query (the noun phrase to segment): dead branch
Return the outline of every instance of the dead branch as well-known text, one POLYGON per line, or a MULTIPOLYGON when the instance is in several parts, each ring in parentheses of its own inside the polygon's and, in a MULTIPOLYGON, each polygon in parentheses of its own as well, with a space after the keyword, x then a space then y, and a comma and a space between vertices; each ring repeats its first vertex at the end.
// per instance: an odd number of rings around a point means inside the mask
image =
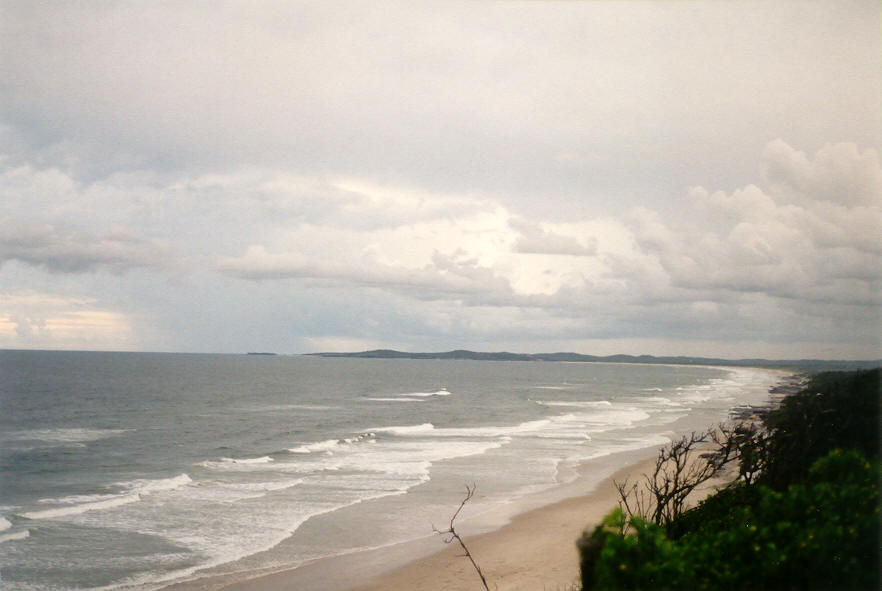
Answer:
MULTIPOLYGON (((633 517, 638 517, 646 521, 650 519, 651 507, 651 502, 645 489, 640 487, 638 483, 633 483, 628 479, 622 482, 614 481, 614 485, 618 492, 619 498, 618 502, 619 506, 628 518, 628 523, 633 517)), ((628 527, 623 527, 622 536, 628 527)))
POLYGON ((693 432, 674 441, 660 449, 651 474, 643 474, 643 488, 637 483, 632 484, 627 480, 615 484, 620 498, 619 505, 629 518, 638 517, 662 525, 668 525, 686 510, 686 499, 697 487, 716 476, 735 455, 735 446, 728 442, 726 437, 715 436, 713 429, 705 432, 693 432), (695 457, 699 447, 711 438, 718 445, 714 451, 695 457))
POLYGON ((445 544, 449 544, 456 540, 464 551, 463 556, 468 558, 480 578, 485 590, 490 591, 484 575, 465 543, 455 529, 454 522, 465 505, 473 496, 477 487, 474 484, 470 487, 466 484, 466 495, 458 508, 451 518, 447 530, 441 531, 437 529, 433 526, 433 531, 441 536, 445 544))
POLYGON ((744 421, 731 424, 720 424, 719 431, 715 434, 714 441, 720 453, 727 451, 731 459, 738 462, 738 478, 750 486, 766 468, 768 461, 768 451, 769 433, 762 425, 748 421, 744 421))

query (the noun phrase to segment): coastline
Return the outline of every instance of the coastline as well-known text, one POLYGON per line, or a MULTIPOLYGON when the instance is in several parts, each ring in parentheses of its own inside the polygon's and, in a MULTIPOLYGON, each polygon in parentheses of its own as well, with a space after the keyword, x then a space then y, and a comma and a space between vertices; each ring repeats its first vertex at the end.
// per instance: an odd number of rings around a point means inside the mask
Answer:
MULTIPOLYGON (((584 494, 573 496, 516 514, 499 529, 473 535, 464 534, 463 538, 490 585, 495 591, 533 591, 540 589, 563 591, 576 588, 580 575, 576 541, 583 531, 592 529, 617 506, 618 494, 613 482, 639 479, 654 467, 657 448, 647 448, 640 459, 621 468, 584 494)), ((435 552, 415 557, 401 565, 402 551, 406 552, 408 543, 397 545, 403 548, 378 549, 345 556, 325 558, 303 566, 220 586, 225 591, 316 591, 323 590, 346 591, 396 591, 403 589, 418 591, 448 591, 454 589, 481 589, 481 583, 473 567, 457 544, 444 545, 440 537, 433 537, 435 552)), ((724 477, 706 483, 689 498, 692 505, 730 481, 724 477)))
MULTIPOLYGON (((612 482, 638 478, 653 467, 655 454, 654 447, 652 457, 624 467, 605 479, 587 494, 569 498, 516 515, 508 524, 497 530, 466 538, 466 544, 480 566, 491 588, 501 591, 525 591, 538 589, 561 590, 570 589, 579 579, 579 558, 575 543, 583 530, 592 528, 617 506, 618 494, 612 482)), ((463 557, 460 547, 449 545, 431 556, 419 559, 351 589, 351 591, 390 591, 398 589, 410 589, 420 591, 438 591, 446 589, 480 589, 480 581, 470 562, 463 557)))
MULTIPOLYGON (((612 481, 638 478, 653 466, 656 448, 643 449, 640 455, 587 491, 515 514, 500 528, 472 535, 463 533, 465 541, 492 587, 501 591, 568 588, 579 579, 579 563, 575 543, 582 531, 595 525, 616 506, 618 497, 612 481)), ((439 536, 431 536, 419 540, 351 554, 320 559, 295 568, 233 582, 225 577, 169 587, 176 590, 221 589, 225 591, 320 590, 351 591, 390 591, 399 589, 430 590, 480 588, 481 584, 475 571, 458 546, 444 544, 439 536)), ((469 525, 457 523, 458 529, 468 533, 469 525)), ((451 513, 457 508, 453 502, 451 513)))
MULTIPOLYGON (((571 589, 579 577, 579 562, 575 544, 582 531, 592 527, 617 506, 618 496, 613 481, 636 480, 652 469, 659 445, 645 448, 583 462, 576 470, 580 475, 575 481, 493 511, 456 523, 457 531, 461 533, 492 588, 502 591, 512 591, 540 589, 561 590, 571 589)), ((427 591, 482 588, 477 574, 458 546, 445 546, 439 536, 427 535, 415 540, 318 559, 291 568, 247 571, 204 577, 163 587, 164 591, 268 591, 292 589, 300 591, 390 591, 404 588, 427 591)), ((775 406, 795 388, 799 374, 781 372, 780 380, 768 391, 768 404, 741 409, 743 421, 762 407, 775 406)), ((693 505, 729 479, 721 479, 708 483, 690 499, 693 505)), ((451 500, 451 515, 461 500, 460 496, 451 500)))

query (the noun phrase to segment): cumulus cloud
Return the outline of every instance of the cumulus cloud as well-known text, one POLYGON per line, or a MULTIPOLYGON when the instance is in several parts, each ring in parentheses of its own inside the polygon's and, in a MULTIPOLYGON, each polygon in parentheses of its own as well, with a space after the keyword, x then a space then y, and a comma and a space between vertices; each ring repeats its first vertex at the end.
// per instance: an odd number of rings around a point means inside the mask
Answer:
POLYGON ((868 148, 861 150, 856 144, 850 143, 827 144, 817 152, 814 158, 810 158, 803 152, 794 149, 782 140, 778 139, 769 143, 763 153, 763 173, 765 180, 786 195, 809 201, 824 201, 844 207, 878 206, 882 188, 882 173, 878 155, 875 150, 868 148))
POLYGON ((460 257, 434 253, 429 264, 423 267, 413 268, 392 265, 367 257, 358 264, 349 264, 318 257, 309 257, 297 252, 269 253, 261 245, 250 246, 244 256, 221 259, 217 265, 218 270, 231 276, 253 280, 292 279, 307 279, 328 282, 341 282, 352 285, 376 287, 405 292, 418 299, 445 299, 462 297, 470 294, 491 293, 495 290, 509 292, 510 288, 505 279, 497 276, 491 268, 479 266, 475 260, 464 260, 460 257))
MULTIPOLYGON (((756 305, 756 296, 779 302, 778 307, 789 308, 796 302, 825 302, 830 306, 860 306, 871 312, 880 304, 879 232, 882 227, 882 195, 875 193, 834 202, 823 196, 854 190, 850 177, 841 175, 842 185, 831 184, 833 176, 807 176, 798 187, 763 181, 764 186, 748 185, 728 193, 693 186, 683 198, 682 207, 696 215, 669 216, 645 207, 632 208, 621 220, 600 219, 561 224, 524 220, 488 198, 460 202, 458 209, 435 208, 411 225, 403 220, 388 227, 361 232, 326 224, 313 229, 291 228, 286 242, 304 245, 298 250, 269 251, 264 245, 252 245, 243 256, 222 258, 217 267, 224 274, 249 279, 302 279, 332 281, 379 288, 427 300, 457 300, 467 306, 513 306, 545 309, 572 320, 592 309, 617 316, 621 325, 645 322, 655 313, 677 321, 683 330, 726 322, 721 306, 756 305), (666 305, 682 305, 682 309, 665 310, 666 305)), ((810 159, 790 149, 792 159, 804 161, 808 169, 823 169, 829 152, 836 151, 840 168, 862 170, 875 161, 876 170, 865 170, 865 178, 872 179, 880 171, 874 152, 838 145, 825 147, 810 159)), ((372 206, 391 209, 400 201, 397 190, 373 192, 372 206)), ((786 143, 775 141, 765 157, 780 160, 786 143)), ((750 321, 745 307, 736 316, 750 321)), ((325 223, 335 217, 326 212, 325 223)))
POLYGON ((880 234, 882 227, 882 170, 874 150, 860 150, 853 144, 826 145, 811 158, 776 139, 764 151, 763 170, 767 187, 751 185, 728 193, 695 187, 689 191, 690 204, 717 222, 709 226, 666 222, 658 213, 643 209, 634 209, 629 218, 636 242, 664 268, 673 286, 694 290, 720 290, 732 294, 756 292, 791 300, 826 301, 832 306, 852 304, 879 306, 882 277, 880 234))
POLYGON ((598 235, 603 233, 604 223, 595 221, 580 225, 526 222, 492 196, 412 194, 407 189, 375 186, 359 190, 359 201, 327 202, 321 218, 302 220, 293 226, 281 228, 261 244, 251 244, 242 255, 220 258, 216 268, 226 275, 255 280, 300 278, 367 285, 410 293, 421 300, 457 298, 501 305, 534 305, 533 296, 551 296, 566 286, 584 285, 589 277, 601 272, 603 264, 591 256, 598 252, 598 235), (383 224, 353 225, 348 222, 353 207, 368 214, 373 211, 403 211, 402 217, 387 215, 383 224))
MULTIPOLYGON (((8 196, 0 237, 0 262, 16 261, 51 273, 87 276, 105 270, 116 276, 132 268, 163 269, 185 255, 197 274, 215 273, 228 281, 254 283, 270 291, 302 290, 338 302, 341 289, 372 303, 379 298, 396 304, 382 313, 384 325, 397 320, 434 332, 500 339, 552 331, 562 339, 636 338, 651 334, 703 339, 722 332, 730 338, 756 338, 774 326, 793 334, 796 330, 772 321, 776 314, 805 326, 805 339, 812 329, 873 340, 858 324, 874 321, 880 306, 881 197, 874 187, 880 168, 874 151, 850 145, 829 145, 808 156, 777 140, 765 150, 757 182, 727 192, 694 185, 667 209, 633 206, 616 216, 575 218, 565 222, 522 216, 498 195, 474 193, 436 193, 425 189, 363 180, 292 175, 264 168, 169 179, 145 175, 81 185, 55 169, 17 168, 0 175, 0 192, 8 196), (150 230, 164 232, 162 239, 106 224, 113 216, 129 221, 151 219, 150 230), (25 201, 23 195, 45 204, 44 222, 27 221, 25 201), (850 175, 829 173, 832 152, 838 170, 860 170, 864 181, 855 186, 850 175), (64 195, 63 208, 51 209, 52 194, 64 195), (857 199, 833 197, 858 189, 866 191, 857 199), (796 162, 785 175, 780 162, 796 162), (95 216, 77 210, 78 204, 95 211, 95 216), (62 220, 68 217, 78 223, 78 230, 62 220)), ((15 332, 34 336, 43 330, 38 318, 16 317, 15 332)), ((368 317, 357 338, 371 340, 368 317)))
POLYGON ((538 224, 519 219, 512 219, 510 223, 514 229, 518 231, 520 235, 515 245, 515 251, 524 254, 541 254, 583 256, 591 256, 597 253, 597 240, 592 237, 576 237, 548 231, 538 224))
POLYGON ((5 219, 0 222, 0 264, 10 261, 18 261, 29 265, 40 266, 52 272, 65 273, 79 273, 100 269, 105 269, 115 273, 141 267, 157 267, 166 265, 170 259, 171 252, 169 248, 134 233, 122 227, 116 227, 101 235, 43 224, 35 224, 19 220, 5 219))

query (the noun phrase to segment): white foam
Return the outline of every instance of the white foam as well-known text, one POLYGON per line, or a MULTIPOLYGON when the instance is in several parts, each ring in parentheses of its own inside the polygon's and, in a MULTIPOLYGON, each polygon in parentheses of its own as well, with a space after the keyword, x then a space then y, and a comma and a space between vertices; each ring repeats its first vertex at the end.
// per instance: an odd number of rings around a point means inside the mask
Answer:
POLYGON ((379 476, 371 478, 373 486, 381 486, 389 476, 401 477, 415 481, 412 485, 428 479, 431 465, 438 461, 477 455, 499 448, 509 442, 511 438, 499 438, 494 440, 473 440, 451 439, 435 441, 428 445, 424 443, 390 442, 381 443, 337 457, 319 465, 326 469, 333 466, 341 470, 374 473, 379 476))
POLYGON ((294 448, 287 449, 289 452, 299 454, 306 454, 323 451, 328 452, 340 446, 342 441, 335 439, 330 439, 323 441, 304 445, 294 448))
MULTIPOLYGON (((154 589, 156 580, 175 578, 275 546, 311 517, 373 498, 403 494, 424 482, 469 474, 492 496, 511 498, 510 489, 497 492, 481 480, 491 474, 501 481, 549 487, 558 463, 666 442, 656 434, 661 419, 686 411, 686 402, 673 413, 661 399, 641 399, 639 395, 656 396, 649 392, 632 392, 634 398, 590 401, 566 401, 574 392, 536 394, 556 398, 541 407, 529 403, 521 423, 492 425, 443 427, 439 415, 424 412, 432 405, 452 402, 436 392, 389 395, 412 387, 391 386, 378 396, 391 405, 361 404, 373 414, 361 424, 391 425, 352 436, 340 431, 317 430, 298 441, 295 435, 267 456, 253 457, 270 449, 241 449, 244 459, 215 457, 201 465, 213 470, 189 471, 197 481, 184 474, 162 480, 119 482, 115 494, 68 496, 66 505, 90 505, 72 522, 127 531, 133 530, 162 537, 186 547, 201 563, 191 568, 145 576, 144 585, 154 589), (141 499, 117 509, 94 510, 120 499, 123 492, 141 499), (592 444, 586 444, 593 434, 634 424, 638 429, 594 436, 592 444), (432 401, 425 405, 393 406, 392 401, 404 403, 432 401), (475 456, 458 464, 455 458, 475 456), (652 418, 645 426, 639 421, 652 418)), ((716 391, 666 389, 664 395, 680 401, 679 394, 712 394, 715 400, 722 399, 716 391)), ((23 536, 21 520, 11 518, 15 526, 0 529, 0 542, 4 535, 23 536)), ((55 511, 66 509, 55 504, 35 507, 55 511)), ((35 541, 40 539, 40 530, 31 527, 35 541)), ((436 487, 426 487, 425 493, 437 494, 436 487)), ((15 514, 15 508, 4 512, 0 506, 0 515, 15 514)), ((720 383, 714 388, 728 388, 727 383, 720 383)), ((301 555, 290 555, 292 561, 300 560, 301 555)), ((547 386, 548 391, 566 388, 547 386)), ((458 391, 452 400, 464 395, 458 391)))
POLYGON ((6 519, 2 517, 0 517, 0 531, 4 531, 12 527, 12 524, 6 519))
POLYGON ((413 402, 422 401, 434 397, 442 397, 449 396, 452 394, 445 388, 436 391, 422 392, 416 392, 400 393, 389 396, 379 396, 366 398, 366 400, 384 402, 413 402))
POLYGON ((452 394, 446 389, 442 388, 442 389, 436 391, 428 392, 415 392, 402 394, 402 396, 411 397, 423 397, 444 396, 448 396, 452 394))
POLYGON ((424 424, 405 426, 393 426, 367 429, 363 432, 379 432, 388 433, 396 435, 410 435, 431 433, 435 431, 435 427, 430 423, 422 423, 424 424))
POLYGON ((274 459, 268 456, 261 456, 263 457, 238 459, 223 457, 218 460, 208 460, 198 463, 197 465, 207 468, 222 469, 229 467, 259 465, 271 463, 275 461, 274 459))
POLYGON ((641 408, 625 405, 613 405, 606 401, 551 401, 542 405, 584 408, 589 412, 569 413, 525 422, 509 426, 461 427, 438 428, 428 422, 418 425, 385 427, 370 429, 375 432, 388 433, 401 437, 416 438, 443 438, 447 437, 466 438, 535 437, 552 438, 585 439, 589 433, 630 426, 636 422, 648 419, 651 415, 641 408))
POLYGON ((343 439, 343 442, 349 444, 358 443, 360 442, 375 443, 375 440, 371 439, 371 438, 375 437, 375 433, 370 432, 366 433, 363 433, 355 437, 343 439))
POLYGON ((20 516, 29 519, 51 519, 76 515, 91 511, 102 510, 108 509, 131 503, 139 502, 141 499, 140 495, 136 493, 132 493, 124 495, 115 495, 111 498, 104 500, 77 504, 69 506, 39 511, 21 513, 20 516))
POLYGON ((276 481, 243 482, 202 481, 188 488, 185 498, 187 503, 200 502, 222 503, 226 505, 242 501, 256 499, 263 497, 270 493, 293 488, 300 485, 304 482, 304 478, 296 478, 276 481))
POLYGON ((555 407, 567 407, 590 408, 603 408, 611 406, 611 402, 603 400, 601 401, 538 401, 537 399, 536 403, 544 406, 555 407))
POLYGON ((243 483, 226 484, 222 486, 237 490, 270 492, 292 488, 305 482, 303 478, 297 478, 282 481, 243 483))
POLYGON ((667 445, 671 440, 666 436, 659 434, 651 434, 640 438, 622 438, 613 443, 607 443, 603 448, 593 451, 587 455, 578 457, 582 460, 595 459, 617 453, 667 445))
MULTIPOLYGON (((442 460, 480 454, 504 445, 505 439, 480 441, 453 439, 427 442, 414 438, 372 440, 369 432, 360 437, 338 440, 333 455, 318 453, 297 457, 296 466, 309 466, 309 471, 298 478, 275 481, 269 478, 256 482, 201 481, 187 486, 186 497, 169 498, 160 513, 149 502, 133 505, 131 512, 100 515, 102 527, 112 527, 137 519, 139 523, 151 523, 141 531, 159 535, 205 557, 200 569, 227 562, 271 548, 293 533, 309 518, 373 499, 404 494, 414 487, 429 481, 433 464, 442 460), (224 519, 210 519, 216 503, 234 503, 241 500, 243 509, 224 512, 224 519), (293 494, 281 493, 266 501, 253 499, 296 485, 300 492, 293 494), (213 505, 193 504, 194 499, 213 505), (335 467, 338 472, 326 472, 335 467)), ((277 461, 264 466, 277 468, 288 464, 278 456, 277 461)), ((175 577, 186 576, 191 570, 174 572, 175 577)))
POLYGON ((697 392, 690 392, 685 394, 681 395, 681 399, 688 402, 695 403, 702 403, 710 401, 712 397, 710 396, 701 394, 697 392))
POLYGON ((3 535, 0 535, 0 543, 22 540, 29 538, 30 534, 29 530, 24 530, 19 532, 15 532, 3 535))
POLYGON ((290 448, 286 451, 296 454, 311 454, 320 452, 329 455, 353 445, 361 443, 374 443, 373 437, 376 435, 371 432, 365 432, 355 437, 340 439, 330 439, 322 441, 304 444, 294 448, 290 448))
POLYGON ((156 493, 171 491, 192 483, 192 479, 185 473, 178 476, 164 479, 142 479, 117 483, 111 486, 123 488, 126 492, 120 493, 109 493, 82 495, 74 495, 58 498, 49 498, 37 500, 38 504, 47 505, 65 505, 44 510, 22 513, 21 516, 30 519, 49 519, 77 515, 91 511, 108 509, 140 501, 142 497, 156 493))
POLYGON ((187 485, 193 482, 187 474, 183 473, 177 476, 165 479, 156 479, 150 480, 146 479, 117 483, 117 486, 121 486, 139 494, 149 494, 157 492, 174 490, 187 485))

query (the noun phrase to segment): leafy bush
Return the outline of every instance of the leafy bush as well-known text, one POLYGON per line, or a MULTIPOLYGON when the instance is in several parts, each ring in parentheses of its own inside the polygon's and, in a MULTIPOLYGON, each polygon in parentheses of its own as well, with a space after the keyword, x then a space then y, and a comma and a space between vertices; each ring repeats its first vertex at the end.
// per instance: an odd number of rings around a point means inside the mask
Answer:
POLYGON ((778 590, 783 589, 879 589, 879 469, 858 451, 836 451, 813 464, 806 482, 779 492, 767 487, 742 485, 708 500, 689 515, 694 529, 673 540, 662 527, 634 518, 628 521, 620 510, 614 511, 591 535, 579 540, 583 558, 583 589, 732 589, 778 590))
POLYGON ((598 527, 579 541, 584 589, 694 589, 698 590, 879 589, 880 492, 879 487, 880 369, 860 372, 819 374, 799 393, 788 398, 764 419, 764 429, 745 424, 722 429, 716 442, 724 459, 732 456, 740 461, 739 481, 705 500, 699 507, 677 515, 674 519, 651 524, 634 512, 615 511, 598 527))
POLYGON ((691 563, 687 560, 683 548, 667 539, 661 526, 638 517, 627 518, 621 509, 615 509, 590 536, 585 536, 580 542, 582 553, 582 578, 583 590, 594 589, 686 589, 695 578, 691 563), (586 561, 588 547, 595 549, 593 561, 586 561))

